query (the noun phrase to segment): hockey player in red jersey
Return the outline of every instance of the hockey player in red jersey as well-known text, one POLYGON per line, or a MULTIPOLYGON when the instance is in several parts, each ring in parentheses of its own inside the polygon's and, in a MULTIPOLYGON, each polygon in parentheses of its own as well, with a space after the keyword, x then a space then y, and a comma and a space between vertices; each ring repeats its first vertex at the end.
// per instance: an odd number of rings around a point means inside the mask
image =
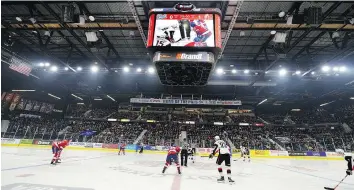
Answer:
POLYGON ((165 172, 169 165, 173 164, 171 163, 174 162, 176 164, 177 168, 179 174, 181 174, 180 166, 179 163, 178 159, 178 155, 181 149, 179 148, 181 147, 175 146, 171 146, 168 151, 168 155, 167 156, 165 165, 163 169, 162 173, 166 173, 165 172))
POLYGON ((204 20, 191 20, 190 23, 190 25, 193 31, 196 33, 197 37, 194 38, 194 42, 205 42, 212 34, 212 32, 208 29, 207 25, 204 20))
POLYGON ((118 154, 119 156, 122 151, 124 156, 125 154, 125 150, 126 144, 124 143, 122 143, 119 148, 119 153, 118 154))
POLYGON ((60 156, 62 151, 65 147, 69 145, 69 140, 65 140, 58 142, 54 141, 52 145, 52 153, 54 154, 53 158, 51 162, 51 164, 55 164, 59 162, 60 164, 59 160, 60 162, 60 156))

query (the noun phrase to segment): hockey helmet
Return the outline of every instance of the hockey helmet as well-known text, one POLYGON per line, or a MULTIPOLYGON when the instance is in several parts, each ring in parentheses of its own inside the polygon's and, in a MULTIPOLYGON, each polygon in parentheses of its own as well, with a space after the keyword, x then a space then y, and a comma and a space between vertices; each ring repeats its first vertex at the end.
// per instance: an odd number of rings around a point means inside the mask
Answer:
POLYGON ((216 140, 220 140, 220 137, 219 136, 215 136, 214 139, 214 140, 218 141, 216 140))

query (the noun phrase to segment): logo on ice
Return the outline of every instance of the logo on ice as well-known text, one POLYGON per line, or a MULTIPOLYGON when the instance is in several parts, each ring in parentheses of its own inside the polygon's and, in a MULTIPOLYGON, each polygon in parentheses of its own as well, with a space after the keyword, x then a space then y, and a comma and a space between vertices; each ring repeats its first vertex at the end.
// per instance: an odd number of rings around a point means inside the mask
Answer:
POLYGON ((202 54, 192 54, 178 53, 176 57, 176 59, 183 59, 194 60, 198 60, 202 59, 202 54))

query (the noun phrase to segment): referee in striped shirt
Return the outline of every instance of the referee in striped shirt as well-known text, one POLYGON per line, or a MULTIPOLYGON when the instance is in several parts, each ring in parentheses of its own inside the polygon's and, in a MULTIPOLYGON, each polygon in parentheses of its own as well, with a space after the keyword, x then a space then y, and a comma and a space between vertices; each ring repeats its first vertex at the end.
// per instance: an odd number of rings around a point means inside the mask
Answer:
POLYGON ((188 157, 188 148, 189 146, 186 139, 185 137, 181 143, 181 166, 183 166, 187 167, 188 157))

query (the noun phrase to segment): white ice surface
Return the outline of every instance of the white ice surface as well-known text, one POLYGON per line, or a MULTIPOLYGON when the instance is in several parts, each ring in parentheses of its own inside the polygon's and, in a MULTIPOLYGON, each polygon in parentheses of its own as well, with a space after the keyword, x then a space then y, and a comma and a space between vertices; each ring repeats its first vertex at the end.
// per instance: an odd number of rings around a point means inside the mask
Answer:
MULTIPOLYGON (((262 190, 320 190, 325 186, 334 187, 345 175, 346 161, 321 161, 278 159, 253 159, 251 163, 245 162, 240 160, 232 162, 232 177, 236 184, 221 184, 216 182, 218 175, 215 159, 199 158, 195 164, 189 163, 189 168, 182 168, 182 176, 177 175, 175 166, 170 167, 165 175, 160 174, 164 163, 165 155, 154 155, 150 154, 138 155, 130 153, 124 156, 118 156, 117 153, 92 151, 64 150, 62 156, 62 163, 56 166, 49 165, 51 157, 51 150, 47 149, 23 148, 2 147, 1 180, 2 189, 7 190, 12 189, 17 190, 24 189, 79 190, 115 190, 119 189, 146 190, 213 190, 217 189, 228 190, 247 189, 262 190)), ((349 176, 337 190, 354 190, 354 176, 349 176)))

